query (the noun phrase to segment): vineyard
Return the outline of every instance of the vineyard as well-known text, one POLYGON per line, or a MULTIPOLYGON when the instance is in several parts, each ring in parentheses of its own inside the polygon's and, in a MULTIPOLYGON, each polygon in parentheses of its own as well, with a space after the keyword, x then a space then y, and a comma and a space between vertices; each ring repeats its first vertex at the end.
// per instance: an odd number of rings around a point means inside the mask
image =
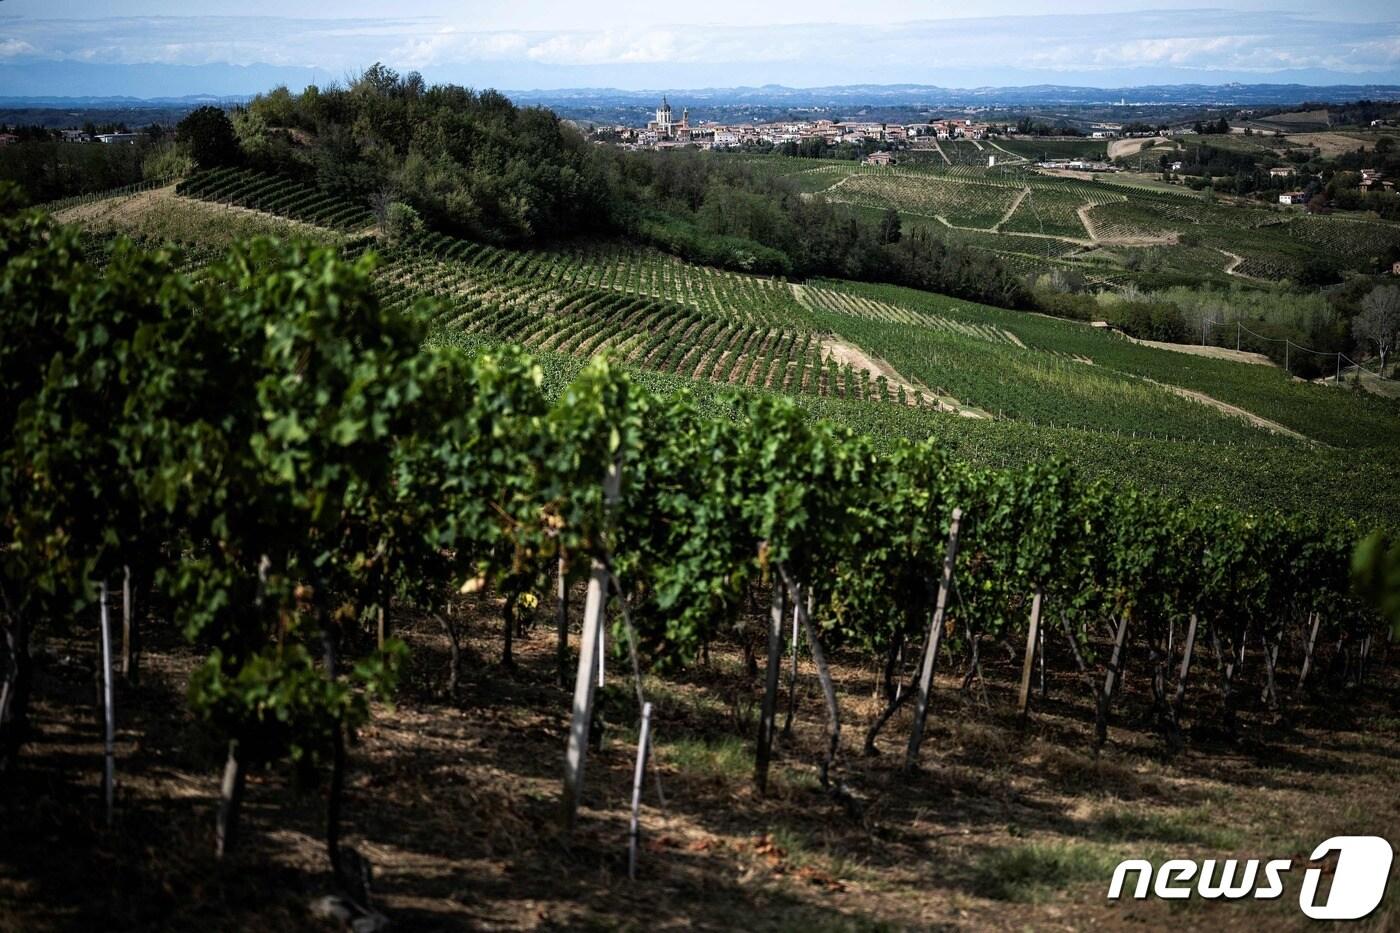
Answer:
POLYGON ((426 243, 435 253, 411 252, 388 263, 375 274, 376 291, 387 308, 401 311, 425 296, 439 302, 431 325, 447 341, 463 334, 478 334, 542 351, 585 358, 605 352, 620 362, 678 376, 782 392, 827 395, 853 400, 897 402, 919 406, 935 402, 913 384, 891 382, 885 374, 838 359, 828 341, 797 318, 798 307, 787 284, 692 267, 650 253, 617 251, 543 254, 505 251, 439 237, 426 243))
MULTIPOLYGON (((305 902, 332 920, 433 926, 452 916, 547 927, 716 906, 730 920, 775 908, 816 922, 836 906, 884 922, 912 906, 874 898, 880 875, 918 889, 896 866, 937 856, 942 824, 994 835, 959 843, 928 917, 1081 891, 1102 912, 1105 870, 1146 842, 1232 851, 1245 837, 1202 836, 1200 808, 1237 798, 1187 793, 1298 769, 1320 805, 1343 776, 1369 791, 1394 779, 1387 626, 1352 581, 1353 549, 1370 529, 1342 519, 1239 509, 1087 479, 1053 457, 1013 470, 971 466, 935 439, 877 441, 769 393, 656 392, 606 358, 582 364, 564 386, 517 348, 472 352, 430 335, 444 314, 495 315, 543 347, 584 354, 619 333, 613 351, 672 373, 691 370, 686 360, 763 331, 677 301, 526 276, 493 252, 494 280, 467 276, 482 249, 437 243, 450 260, 344 260, 336 248, 252 241, 185 273, 182 256, 114 242, 95 266, 75 233, 28 213, 1 223, 0 558, 5 653, 0 755, 21 789, 2 806, 24 849, 5 877, 71 879, 48 835, 99 842, 103 858, 159 859, 162 884, 115 907, 122 926, 191 911, 182 892, 202 877, 236 929, 253 913, 278 929, 312 924, 305 902), (712 887, 719 867, 760 871, 731 890, 712 887), (509 897, 492 879, 491 863, 521 874, 509 897), (394 296, 407 281, 455 303, 394 296), (524 306, 549 309, 520 325, 510 316, 524 306), (638 331, 588 329, 599 316, 638 331), (575 875, 623 907, 590 899, 575 875), (505 902, 531 890, 528 916, 505 902), (1347 742, 1372 752, 1339 764, 1347 742)), ((827 282, 792 299, 812 318, 898 335, 919 320, 963 352, 1073 353, 1077 332, 1050 319, 1017 333, 959 304, 827 282)), ((20 922, 53 893, 3 881, 0 908, 20 922)), ((1342 832, 1356 816, 1322 805, 1293 819, 1292 831, 1342 832)), ((89 884, 73 898, 81 925, 113 916, 89 884)), ((1268 851, 1295 844, 1277 820, 1260 829, 1236 827, 1268 851)), ((1116 365, 1132 367, 1137 348, 1123 340, 1116 365)))
POLYGON ((367 207, 344 198, 303 185, 292 180, 241 169, 225 168, 200 173, 180 183, 175 190, 183 196, 224 204, 229 204, 286 216, 292 219, 347 232, 361 231, 370 226, 372 219, 367 207))
MULTIPOLYGON (((543 250, 511 250, 427 233, 390 247, 266 213, 213 205, 161 189, 72 209, 102 212, 71 217, 99 235, 84 242, 94 261, 104 262, 115 232, 182 243, 184 270, 205 264, 241 235, 293 232, 336 243, 350 256, 373 244, 384 257, 373 275, 380 300, 397 310, 429 297, 440 304, 432 319, 434 339, 476 348, 514 340, 532 348, 565 382, 582 358, 606 350, 657 387, 730 386, 787 393, 806 409, 884 437, 926 437, 931 429, 920 406, 1007 423, 1003 428, 965 418, 931 428, 969 459, 986 465, 1028 464, 1058 452, 1094 476, 1119 476, 1177 494, 1191 489, 1252 507, 1273 503, 1314 514, 1385 515, 1397 500, 1386 478, 1395 426, 1394 404, 1291 383, 1279 372, 1148 349, 1094 329, 904 289, 836 281, 797 283, 687 264, 665 254, 616 241, 564 244, 543 250), (1287 431, 1319 443, 1300 461, 1287 431), (1329 478, 1350 475, 1352 490, 1329 478)), ((950 228, 937 222, 937 235, 997 255, 1028 274, 1079 268, 1096 282, 1129 282, 1122 264, 1136 253, 1153 263, 1166 259, 1202 278, 1223 275, 1229 257, 1201 242, 1090 250, 1066 239, 950 228)), ((1155 213, 1215 218, 1230 210, 1185 198, 1149 195, 1086 210, 1100 233, 1141 234, 1160 229, 1125 226, 1155 213)), ((1272 255, 1251 248, 1278 250, 1278 239, 1300 252, 1310 247, 1273 227, 1229 229, 1243 269, 1272 255)), ((985 175, 983 186, 1045 185, 1088 198, 1106 193, 1098 183, 985 175)), ((1322 217, 1294 219, 1343 232, 1360 221, 1322 217)), ((892 170, 862 166, 854 180, 884 180, 892 170)), ((951 185, 936 173, 919 171, 906 179, 951 185)), ((752 162, 784 164, 804 161, 757 157, 752 162)), ((1190 227, 1195 231, 1225 229, 1214 222, 1190 227)))
POLYGON ((834 199, 877 209, 894 208, 901 211, 943 217, 956 225, 991 229, 1015 205, 1020 193, 1007 186, 983 184, 933 176, 860 174, 849 177, 827 193, 834 199))

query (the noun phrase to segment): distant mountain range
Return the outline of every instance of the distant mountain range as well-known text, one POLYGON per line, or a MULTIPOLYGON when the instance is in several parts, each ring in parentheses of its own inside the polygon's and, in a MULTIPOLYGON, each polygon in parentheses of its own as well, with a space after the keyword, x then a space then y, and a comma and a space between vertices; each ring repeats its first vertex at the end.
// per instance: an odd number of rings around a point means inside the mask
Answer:
POLYGON ((779 85, 725 88, 628 90, 609 88, 506 91, 512 99, 525 103, 616 106, 632 103, 654 103, 665 93, 678 105, 689 102, 821 107, 859 103, 946 106, 1035 105, 1102 105, 1118 103, 1202 105, 1217 106, 1258 105, 1283 106, 1308 102, 1344 103, 1359 100, 1400 100, 1400 85, 1358 85, 1244 84, 1232 83, 1217 85, 1184 84, 1103 88, 1055 85, 1005 87, 949 88, 920 85, 881 85, 871 84, 805 88, 792 88, 779 85))
MULTIPOLYGON (((1400 85, 1351 85, 1249 84, 1232 83, 1216 85, 1187 84, 1102 88, 1056 85, 958 88, 903 84, 891 85, 867 84, 804 88, 769 85, 754 87, 630 90, 613 88, 586 88, 506 90, 507 95, 521 104, 561 105, 570 109, 589 108, 653 107, 664 94, 677 106, 718 105, 775 106, 785 108, 849 107, 865 103, 884 106, 1047 106, 1051 105, 1108 106, 1122 102, 1129 105, 1282 106, 1312 102, 1344 103, 1359 100, 1400 100, 1400 85)), ((0 108, 111 109, 161 109, 232 103, 247 99, 247 95, 192 94, 181 96, 142 97, 120 96, 0 96, 0 108)))
POLYGON ((120 96, 110 97, 28 97, 0 96, 0 108, 105 109, 163 109, 187 107, 192 109, 209 104, 224 105, 243 102, 249 99, 249 95, 238 95, 222 96, 200 94, 177 97, 164 97, 144 98, 120 96))

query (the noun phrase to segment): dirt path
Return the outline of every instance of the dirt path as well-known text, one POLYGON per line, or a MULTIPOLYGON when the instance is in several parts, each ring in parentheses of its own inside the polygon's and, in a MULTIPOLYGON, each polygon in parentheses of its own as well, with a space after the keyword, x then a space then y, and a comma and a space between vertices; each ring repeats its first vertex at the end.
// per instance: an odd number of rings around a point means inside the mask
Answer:
POLYGON ((1162 143, 1171 143, 1167 137, 1160 137, 1120 139, 1110 141, 1107 148, 1107 154, 1109 159, 1136 154, 1147 148, 1162 143))
POLYGON ((857 177, 858 173, 853 172, 842 177, 826 188, 822 189, 818 192, 812 194, 818 193, 828 195, 847 183, 853 178, 857 177))
POLYGON ((1245 261, 1243 257, 1238 254, 1217 247, 1216 249, 1229 260, 1223 270, 1225 274, 1253 280, 1253 277, 1244 274, 1237 271, 1238 267, 1245 261))
POLYGON ((1006 163, 999 164, 1017 164, 1029 162, 1029 159, 1003 147, 993 140, 988 139, 987 144, 1010 157, 1010 161, 1006 163))
MULTIPOLYGON (((1044 233, 1018 231, 1014 232, 994 231, 999 235, 1021 237, 1027 237, 1060 241, 1086 247, 1099 245, 1091 240, 1044 233)), ((981 233, 992 232, 985 228, 979 228, 953 224, 939 214, 936 218, 945 226, 951 229, 964 230, 981 233)))
POLYGON ((893 390, 904 388, 907 403, 913 405, 919 396, 932 397, 940 410, 955 413, 969 418, 980 419, 988 417, 986 413, 968 406, 951 397, 935 392, 927 386, 910 380, 901 374, 885 360, 870 355, 857 346, 833 336, 822 336, 820 340, 822 355, 832 357, 842 366, 850 365, 854 370, 868 372, 872 379, 883 375, 893 390))
POLYGON ((1020 190, 1013 202, 1001 218, 990 228, 991 232, 999 232, 1002 225, 1010 220, 1011 217, 1024 200, 1031 192, 1031 188, 1027 187, 1020 190))
POLYGON ((1099 243, 1100 239, 1089 214, 1092 204, 1085 204, 1076 209, 1076 213, 1090 238, 1095 243, 1099 243))
POLYGON ((1164 383, 1142 376, 1136 376, 1141 380, 1157 386, 1181 397, 1207 405, 1225 414, 1241 418, 1255 427, 1281 434, 1309 443, 1316 444, 1314 440, 1296 431, 1274 421, 1262 417, 1198 391, 1164 383))
MULTIPOLYGON (((1393 378, 1383 379, 1371 372, 1362 370, 1360 376, 1360 384, 1366 391, 1385 398, 1400 399, 1400 380, 1393 378)), ((1340 383, 1329 377, 1313 380, 1316 384, 1347 389, 1351 388, 1357 373, 1357 367, 1348 367, 1342 370, 1340 383)))
POLYGON ((1215 346, 1205 346, 1148 340, 1136 338, 1123 334, 1125 338, 1134 343, 1159 349, 1182 353, 1255 365, 1274 366, 1273 361, 1263 354, 1236 350, 1215 346))
POLYGON ((945 163, 950 166, 953 164, 951 160, 941 147, 936 136, 932 137, 933 146, 945 163))

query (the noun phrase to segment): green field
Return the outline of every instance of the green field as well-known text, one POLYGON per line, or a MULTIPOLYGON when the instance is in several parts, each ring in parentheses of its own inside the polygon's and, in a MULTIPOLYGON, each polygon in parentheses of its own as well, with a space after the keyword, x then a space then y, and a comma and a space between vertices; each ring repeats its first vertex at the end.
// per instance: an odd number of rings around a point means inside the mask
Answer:
POLYGON ((1052 159, 1105 158, 1107 145, 1105 140, 1081 139, 1058 139, 1027 137, 1014 137, 996 141, 999 147, 1034 161, 1052 159))

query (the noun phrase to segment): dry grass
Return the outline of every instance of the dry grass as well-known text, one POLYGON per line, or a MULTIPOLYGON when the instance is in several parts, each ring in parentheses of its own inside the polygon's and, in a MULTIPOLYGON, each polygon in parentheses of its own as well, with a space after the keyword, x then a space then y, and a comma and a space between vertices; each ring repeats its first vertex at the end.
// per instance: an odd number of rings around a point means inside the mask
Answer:
MULTIPOLYGON (((845 721, 839 777, 862 805, 859 819, 824 794, 816 778, 823 737, 822 699, 805 664, 793 737, 779 742, 769 796, 752 788, 752 702, 761 689, 735 646, 715 647, 710 666, 645 683, 656 709, 657 764, 667 803, 646 787, 641 879, 627 882, 625 841, 635 737, 634 706, 618 663, 605 702, 609 724, 601 750, 589 755, 585 808, 571 838, 559 830, 559 794, 568 698, 553 672, 552 633, 540 629, 517 641, 517 670, 498 669, 499 622, 488 611, 469 620, 465 682, 457 697, 444 697, 446 640, 428 624, 405 629, 415 654, 400 704, 377 715, 353 745, 346 803, 349 840, 375 863, 378 905, 402 929, 714 929, 787 930, 1147 928, 1173 924, 1231 929, 1302 929, 1294 879, 1279 902, 1110 903, 1104 898, 1113 865, 1125 857, 1306 857, 1313 845, 1341 831, 1400 836, 1400 718, 1391 671, 1380 669, 1384 683, 1342 693, 1326 710, 1292 697, 1286 721, 1247 709, 1242 741, 1229 744, 1213 726, 1217 703, 1205 676, 1193 686, 1186 752, 1169 758, 1147 723, 1144 677, 1131 668, 1107 749, 1095 755, 1089 697, 1052 644, 1050 692, 1024 726, 1010 710, 1018 661, 986 649, 988 703, 959 696, 956 676, 940 676, 919 773, 909 777, 901 769, 908 714, 894 718, 873 759, 858 757, 864 728, 876 711, 873 666, 837 656, 835 668, 845 721)), ((50 642, 40 678, 36 738, 0 800, 0 930, 139 929, 316 929, 305 904, 332 887, 321 846, 323 788, 296 788, 280 770, 256 775, 250 785, 244 850, 223 866, 209 856, 220 747, 185 713, 181 694, 195 656, 157 627, 144 684, 122 692, 119 815, 112 832, 100 826, 100 743, 93 703, 91 650, 83 642, 50 642)), ((1400 919, 1393 896, 1359 929, 1386 929, 1400 919)))

